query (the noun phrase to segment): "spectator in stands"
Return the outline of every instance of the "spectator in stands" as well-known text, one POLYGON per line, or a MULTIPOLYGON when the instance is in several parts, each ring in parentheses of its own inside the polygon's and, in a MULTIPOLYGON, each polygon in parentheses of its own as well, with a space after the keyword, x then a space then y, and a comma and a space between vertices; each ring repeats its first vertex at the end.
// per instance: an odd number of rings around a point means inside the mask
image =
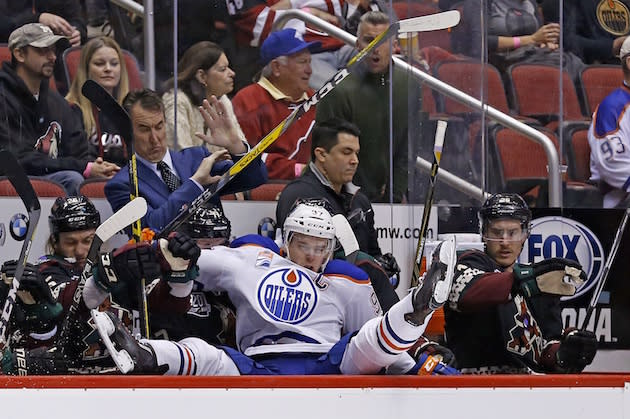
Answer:
MULTIPOLYGON (((311 51, 318 47, 318 43, 308 43, 299 38, 295 29, 285 29, 273 33, 265 40, 261 48, 261 61, 265 64, 259 81, 246 87, 237 93, 233 99, 235 113, 249 143, 254 146, 280 122, 313 93, 308 84, 312 71, 310 64, 311 60, 311 51)), ((309 160, 311 133, 315 117, 315 110, 313 106, 269 147, 263 157, 269 172, 269 177, 273 179, 292 179, 299 176, 309 160)))
MULTIPOLYGON (((563 1, 563 31, 565 48, 579 57, 587 64, 618 64, 619 51, 623 42, 630 33, 630 0, 605 1, 597 0, 563 1)), ((559 2, 555 0, 543 0, 542 5, 542 11, 546 22, 559 22, 559 2)))
POLYGON ((573 53, 566 51, 560 55, 559 44, 560 26, 556 23, 542 24, 542 19, 535 0, 514 1, 508 0, 489 0, 485 2, 488 21, 482 27, 479 10, 482 6, 481 0, 471 0, 464 2, 463 15, 470 31, 466 36, 468 42, 462 45, 462 52, 477 59, 481 57, 483 45, 482 40, 487 36, 488 61, 501 71, 505 71, 511 64, 527 62, 527 63, 548 64, 559 66, 562 60, 563 66, 569 73, 573 80, 577 80, 580 72, 584 66, 583 62, 573 53))
MULTIPOLYGON (((415 135, 408 133, 408 127, 411 123, 417 130, 420 124, 417 120, 421 101, 420 86, 412 82, 404 71, 391 66, 391 52, 389 43, 384 43, 373 50, 357 72, 350 74, 345 81, 324 97, 317 107, 317 122, 324 121, 336 116, 356 124, 362 132, 360 157, 360 162, 355 178, 355 182, 372 202, 402 202, 407 191, 408 165, 408 136, 413 139, 415 135), (390 117, 393 118, 392 123, 394 136, 390 138, 390 117), (390 88, 393 92, 393 102, 390 107, 390 88), (393 84, 390 84, 390 67, 393 72, 392 76, 393 84), (393 179, 390 179, 390 164, 393 169, 393 179)), ((370 11, 362 16, 358 32, 357 49, 363 49, 370 42, 389 27, 389 16, 380 11, 370 11)))
POLYGON ((120 167, 125 165, 128 159, 125 141, 121 136, 118 127, 114 126, 81 92, 82 87, 86 80, 90 79, 95 81, 103 87, 120 103, 129 91, 129 81, 123 54, 118 44, 113 38, 105 37, 98 37, 91 40, 82 48, 78 68, 66 99, 71 103, 73 109, 83 122, 83 127, 88 139, 88 154, 91 159, 102 160, 113 163, 120 167))
POLYGON ((359 248, 372 256, 378 256, 382 253, 377 240, 377 235, 374 226, 374 213, 370 201, 352 181, 359 164, 359 141, 360 131, 356 125, 338 118, 334 118, 315 125, 313 130, 310 161, 302 175, 289 183, 281 193, 276 210, 276 220, 278 225, 282 225, 297 199, 314 198, 322 198, 330 202, 332 214, 343 214, 348 219, 359 244, 359 248))
POLYGON ((74 114, 66 101, 57 92, 49 91, 49 79, 52 75, 56 58, 55 45, 65 40, 64 36, 54 35, 50 27, 37 23, 29 23, 15 30, 9 38, 8 46, 12 53, 12 62, 4 62, 0 74, 0 117, 3 127, 0 131, 0 146, 14 152, 27 173, 33 176, 43 176, 61 183, 69 195, 77 195, 80 183, 87 177, 111 177, 119 170, 116 165, 98 160, 89 161, 87 150, 87 142, 78 117, 74 114))
MULTIPOLYGON (((343 19, 340 18, 342 10, 343 1, 337 0, 326 1, 322 0, 267 0, 258 2, 254 1, 243 2, 241 7, 237 9, 231 2, 228 6, 228 11, 235 28, 235 40, 240 49, 232 61, 239 70, 240 79, 250 80, 260 67, 256 61, 259 48, 272 31, 274 23, 290 9, 298 9, 318 17, 334 25, 341 26, 343 19)), ((300 19, 291 19, 284 25, 284 29, 293 28, 300 38, 308 42, 320 42, 319 46, 311 53, 318 53, 326 51, 333 52, 344 46, 342 41, 319 30, 310 28, 300 19)), ((328 63, 323 59, 318 59, 313 68, 313 74, 310 81, 310 86, 315 89, 319 88, 334 72, 330 73, 334 64, 328 63)), ((325 57, 329 60, 343 60, 344 52, 338 57, 325 57)), ((237 91, 242 87, 241 81, 237 79, 237 91)))
POLYGON ((164 84, 168 90, 162 96, 165 105, 167 138, 170 148, 177 150, 205 144, 212 151, 216 151, 216 147, 206 143, 194 134, 203 133, 211 137, 212 133, 204 126, 203 118, 199 110, 203 100, 215 96, 222 102, 226 110, 226 116, 230 118, 238 131, 242 140, 246 141, 235 115, 231 102, 227 95, 233 90, 235 72, 230 68, 228 59, 223 50, 219 45, 209 41, 202 41, 191 46, 184 54, 178 64, 177 91, 177 105, 175 105, 174 82, 173 77, 164 84), (177 112, 177 121, 175 121, 175 108, 177 112))
POLYGON ((620 49, 621 66, 624 74, 623 85, 609 94, 596 109, 588 133, 588 138, 590 149, 590 159, 591 181, 597 182, 604 197, 603 203, 605 208, 630 208, 630 116, 627 110, 630 103, 630 38, 626 38, 620 49))
MULTIPOLYGON (((204 139, 228 150, 211 153, 204 147, 191 147, 177 152, 169 150, 167 146, 164 107, 161 97, 149 88, 143 90, 130 92, 122 104, 131 116, 134 135, 133 143, 137 159, 137 175, 140 194, 147 200, 149 208, 143 220, 143 225, 155 231, 161 231, 179 212, 183 208, 187 206, 231 167, 233 163, 224 159, 230 157, 234 160, 241 158, 249 149, 247 143, 243 141, 233 123, 227 116, 225 106, 215 97, 205 100, 201 110, 206 124, 212 133, 212 137, 201 135, 204 139)), ((257 159, 249 164, 220 194, 227 194, 253 188, 267 181, 267 174, 263 163, 257 159)), ((129 177, 125 168, 105 185, 105 195, 115 212, 130 201, 129 177)), ((220 206, 219 196, 210 201, 220 206)))
POLYGON ((19 0, 0 0, 0 42, 8 42, 9 36, 14 30, 28 23, 40 23, 49 27, 55 35, 67 37, 70 45, 75 46, 82 44, 87 40, 87 29, 81 14, 81 7, 78 1, 67 0, 45 1, 19 0))

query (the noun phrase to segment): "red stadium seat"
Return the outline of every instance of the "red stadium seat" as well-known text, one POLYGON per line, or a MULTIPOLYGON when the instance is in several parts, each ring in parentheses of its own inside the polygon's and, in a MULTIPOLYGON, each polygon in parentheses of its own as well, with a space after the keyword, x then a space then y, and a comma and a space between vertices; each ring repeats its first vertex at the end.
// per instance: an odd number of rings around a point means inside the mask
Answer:
POLYGON ((104 191, 104 187, 107 182, 106 180, 98 179, 88 179, 81 184, 79 188, 79 193, 89 198, 106 198, 104 191))
POLYGON ((288 181, 275 180, 259 186, 251 190, 245 192, 245 199, 249 200, 258 201, 277 201, 281 192, 285 188, 288 183, 288 181))
POLYGON ((586 114, 590 116, 594 112, 596 108, 607 95, 614 90, 622 86, 623 78, 623 71, 619 65, 589 65, 583 69, 580 75, 580 83, 579 87, 583 98, 586 114))
POLYGON ((569 179, 577 181, 588 182, 591 174, 590 169, 590 148, 587 137, 589 125, 582 122, 566 122, 563 127, 564 149, 567 159, 568 171, 569 179))
MULTIPOLYGON (((61 184, 52 180, 38 177, 28 177, 38 197, 53 197, 65 196, 66 194, 65 190, 61 184)), ((6 177, 2 176, 0 179, 0 196, 19 196, 10 182, 6 177)))

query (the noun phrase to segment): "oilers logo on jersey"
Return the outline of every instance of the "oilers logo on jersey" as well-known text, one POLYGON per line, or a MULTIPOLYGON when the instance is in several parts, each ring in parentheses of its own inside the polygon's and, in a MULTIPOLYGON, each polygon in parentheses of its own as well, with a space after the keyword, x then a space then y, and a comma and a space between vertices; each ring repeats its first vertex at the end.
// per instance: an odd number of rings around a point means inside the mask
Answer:
POLYGON ((273 270, 260 281, 257 291, 258 302, 264 313, 276 321, 292 324, 298 324, 304 321, 311 315, 317 304, 317 292, 307 273, 295 268, 283 268, 281 269, 273 270))

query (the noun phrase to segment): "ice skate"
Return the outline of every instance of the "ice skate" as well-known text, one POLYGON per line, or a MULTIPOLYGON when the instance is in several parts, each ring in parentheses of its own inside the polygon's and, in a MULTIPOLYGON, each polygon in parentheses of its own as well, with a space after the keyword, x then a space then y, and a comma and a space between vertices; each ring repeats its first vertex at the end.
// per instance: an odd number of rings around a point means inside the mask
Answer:
POLYGON ((456 253, 456 240, 454 236, 440 243, 433 253, 432 262, 430 267, 423 277, 420 285, 412 290, 412 301, 414 312, 407 315, 408 319, 417 324, 422 324, 426 316, 435 310, 443 306, 447 299, 452 285, 457 258, 456 253))
POLYGON ((102 340, 109 352, 117 367, 122 373, 126 374, 133 371, 135 373, 155 373, 157 369, 157 365, 155 356, 151 348, 142 344, 135 339, 114 313, 108 312, 100 312, 96 310, 91 310, 91 314, 102 340))

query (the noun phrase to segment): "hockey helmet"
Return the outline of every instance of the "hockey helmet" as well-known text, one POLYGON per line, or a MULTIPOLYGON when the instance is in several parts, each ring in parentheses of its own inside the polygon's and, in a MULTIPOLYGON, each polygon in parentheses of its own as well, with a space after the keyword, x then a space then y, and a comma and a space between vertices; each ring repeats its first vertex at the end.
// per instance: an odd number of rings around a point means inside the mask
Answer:
POLYGON ((178 230, 194 239, 224 239, 229 242, 231 231, 231 224, 225 215, 221 207, 212 203, 200 208, 194 213, 190 217, 178 230))
POLYGON ((87 197, 80 195, 81 196, 58 197, 53 204, 49 218, 49 225, 51 234, 58 238, 59 233, 64 232, 81 231, 96 228, 100 225, 100 214, 92 202, 87 197))
POLYGON ((328 239, 331 251, 335 242, 335 230, 330 212, 324 206, 312 201, 299 201, 294 207, 283 223, 283 242, 287 245, 293 233, 299 233, 310 236, 328 239))
POLYGON ((498 219, 514 219, 520 221, 523 232, 529 234, 532 215, 531 212, 523 198, 517 194, 511 193, 496 193, 487 199, 478 213, 480 228, 480 232, 483 236, 486 231, 490 221, 498 219))

